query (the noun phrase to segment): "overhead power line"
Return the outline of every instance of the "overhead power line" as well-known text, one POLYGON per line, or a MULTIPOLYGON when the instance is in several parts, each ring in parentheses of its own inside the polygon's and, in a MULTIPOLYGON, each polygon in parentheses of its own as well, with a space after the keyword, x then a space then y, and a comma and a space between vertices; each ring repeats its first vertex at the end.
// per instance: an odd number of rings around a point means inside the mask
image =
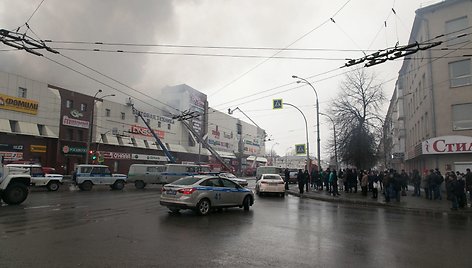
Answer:
MULTIPOLYGON (((45 56, 41 53, 37 51, 41 50, 45 50, 55 54, 57 54, 86 68, 121 85, 137 93, 164 105, 180 113, 180 110, 151 96, 133 88, 111 77, 72 58, 64 55, 49 47, 41 40, 37 40, 29 36, 25 33, 23 34, 9 31, 4 29, 0 29, 0 42, 17 49, 26 51, 34 55, 44 57, 50 61, 62 66, 94 81, 117 91, 125 95, 129 94, 125 92, 93 77, 64 64, 58 61, 45 56)), ((146 101, 136 98, 136 99, 161 111, 168 112, 146 101)))
POLYGON ((336 61, 343 60, 347 60, 344 58, 337 58, 315 57, 302 57, 276 56, 276 57, 256 55, 247 55, 225 54, 196 53, 172 52, 143 51, 120 50, 100 49, 73 48, 56 47, 53 49, 58 50, 80 51, 93 52, 115 53, 132 54, 138 54, 161 55, 170 55, 191 56, 214 57, 219 57, 242 58, 272 58, 277 59, 300 60, 332 60, 336 61))
POLYGON ((339 13, 351 0, 347 0, 341 7, 341 8, 336 11, 334 15, 324 21, 320 24, 301 36, 292 42, 288 45, 282 50, 278 51, 271 56, 273 57, 268 58, 257 64, 237 77, 226 84, 212 93, 213 96, 229 86, 239 80, 243 77, 271 59, 271 58, 276 56, 286 49, 290 47, 313 32, 318 29, 320 28, 327 23, 339 13))
MULTIPOLYGON (((190 45, 168 44, 153 44, 131 43, 102 42, 96 41, 97 42, 79 41, 68 41, 48 40, 44 40, 45 43, 60 44, 87 45, 110 46, 142 47, 153 47, 176 48, 206 49, 233 50, 260 50, 277 51, 279 50, 303 52, 323 51, 342 52, 352 52, 363 51, 362 49, 347 49, 325 48, 292 48, 270 47, 263 47, 241 46, 223 46, 201 45, 190 45)), ((375 50, 369 50, 371 51, 375 51, 375 50)), ((368 50, 364 50, 365 51, 370 51, 368 50)))

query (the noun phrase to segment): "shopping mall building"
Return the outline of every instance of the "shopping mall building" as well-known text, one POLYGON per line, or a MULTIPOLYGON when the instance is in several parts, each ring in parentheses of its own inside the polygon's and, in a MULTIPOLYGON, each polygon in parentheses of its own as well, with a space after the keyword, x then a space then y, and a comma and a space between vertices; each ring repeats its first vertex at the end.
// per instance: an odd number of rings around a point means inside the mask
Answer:
POLYGON ((147 122, 178 163, 189 162, 211 164, 216 170, 222 166, 176 116, 184 112, 197 115, 185 121, 217 151, 227 164, 231 165, 236 173, 242 173, 253 166, 250 160, 258 156, 256 165, 265 164, 265 131, 255 126, 209 107, 206 95, 184 84, 164 88, 156 99, 149 99, 151 106, 130 98, 122 102, 117 102, 113 92, 97 91, 95 96, 86 95, 76 90, 29 79, 21 76, 0 71, 0 155, 3 155, 6 162, 33 162, 55 168, 59 173, 70 174, 76 165, 84 163, 102 163, 110 166, 114 172, 127 173, 130 165, 135 163, 166 164, 169 160, 143 120, 147 122))

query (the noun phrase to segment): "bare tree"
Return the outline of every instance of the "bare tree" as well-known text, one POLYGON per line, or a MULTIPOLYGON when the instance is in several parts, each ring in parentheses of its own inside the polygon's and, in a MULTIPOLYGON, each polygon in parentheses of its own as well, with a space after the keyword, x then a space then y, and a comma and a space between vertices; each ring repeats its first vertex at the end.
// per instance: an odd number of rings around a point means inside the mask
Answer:
POLYGON ((336 99, 333 100, 330 110, 331 115, 335 118, 337 132, 338 154, 342 162, 364 169, 372 167, 376 161, 376 152, 378 144, 382 134, 381 106, 386 99, 380 84, 375 82, 375 76, 366 72, 365 68, 357 68, 348 73, 340 86, 341 90, 336 99))

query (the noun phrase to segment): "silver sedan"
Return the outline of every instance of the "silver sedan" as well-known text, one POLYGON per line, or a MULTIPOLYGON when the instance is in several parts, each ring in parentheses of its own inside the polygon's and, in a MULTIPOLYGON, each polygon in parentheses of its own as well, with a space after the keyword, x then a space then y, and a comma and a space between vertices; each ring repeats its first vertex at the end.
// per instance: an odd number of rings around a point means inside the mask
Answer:
POLYGON ((190 209, 194 210, 201 215, 206 215, 210 212, 212 208, 241 207, 247 212, 254 202, 254 195, 252 191, 239 185, 231 180, 214 176, 193 176, 185 177, 166 185, 162 186, 160 204, 168 207, 171 211, 176 213, 183 209, 190 209))
POLYGON ((236 177, 234 174, 230 173, 221 173, 220 172, 219 177, 224 178, 226 178, 238 183, 239 184, 244 187, 247 187, 248 185, 248 183, 246 179, 236 177))

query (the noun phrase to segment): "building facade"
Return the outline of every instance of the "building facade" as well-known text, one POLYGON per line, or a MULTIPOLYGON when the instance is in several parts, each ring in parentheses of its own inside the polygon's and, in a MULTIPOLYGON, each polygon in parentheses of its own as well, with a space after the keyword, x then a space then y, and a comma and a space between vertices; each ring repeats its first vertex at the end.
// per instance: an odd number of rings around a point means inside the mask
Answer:
POLYGON ((391 124, 384 136, 391 135, 390 149, 387 153, 401 162, 396 165, 408 170, 417 169, 422 171, 437 168, 441 171, 452 170, 464 171, 466 167, 472 167, 472 72, 471 57, 472 53, 470 36, 472 19, 472 0, 449 0, 417 10, 410 38, 409 43, 432 41, 442 41, 440 46, 426 50, 421 50, 405 59, 400 71, 390 109, 386 119, 387 124, 391 124))
POLYGON ((243 156, 258 155, 262 156, 264 152, 262 135, 263 130, 217 111, 224 116, 223 120, 208 115, 208 103, 204 94, 186 85, 165 88, 158 101, 154 101, 154 106, 134 104, 132 99, 124 103, 114 102, 114 95, 99 91, 93 96, 86 95, 73 90, 31 80, 17 75, 0 72, 0 153, 7 162, 29 161, 53 167, 62 174, 71 174, 77 164, 81 164, 85 162, 107 164, 113 172, 127 173, 130 165, 135 163, 160 164, 168 163, 168 159, 143 120, 147 123, 174 157, 177 163, 190 162, 212 164, 217 168, 222 168, 210 154, 176 116, 188 112, 194 112, 195 117, 188 120, 190 126, 213 147, 217 150, 227 163, 236 168, 242 163, 236 157, 235 152, 244 152, 243 156), (138 110, 143 117, 138 116, 138 110))

